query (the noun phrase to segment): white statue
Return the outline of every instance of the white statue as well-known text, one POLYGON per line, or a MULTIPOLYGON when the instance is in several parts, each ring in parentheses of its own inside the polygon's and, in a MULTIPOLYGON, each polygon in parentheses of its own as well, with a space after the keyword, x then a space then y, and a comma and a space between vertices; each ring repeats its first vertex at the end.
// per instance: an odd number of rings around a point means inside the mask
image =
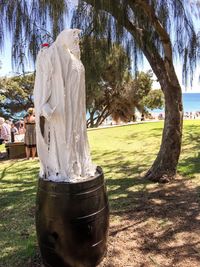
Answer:
POLYGON ((34 99, 36 120, 37 148, 41 166, 40 171, 40 177, 50 180, 55 181, 75 182, 90 178, 95 175, 96 167, 92 163, 89 150, 86 127, 85 87, 85 74, 84 67, 80 59, 79 36, 80 30, 76 29, 64 29, 58 36, 55 42, 49 47, 45 47, 40 50, 37 57, 36 68, 36 77, 34 91, 34 99), (44 133, 40 126, 41 117, 44 118, 44 133))

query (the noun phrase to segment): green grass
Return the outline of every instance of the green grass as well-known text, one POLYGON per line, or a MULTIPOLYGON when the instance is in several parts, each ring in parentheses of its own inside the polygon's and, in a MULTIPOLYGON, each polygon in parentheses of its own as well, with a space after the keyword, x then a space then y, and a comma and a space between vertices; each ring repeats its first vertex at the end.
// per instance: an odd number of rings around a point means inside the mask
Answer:
POLYGON ((0 214, 1 218, 0 223, 0 246, 1 252, 0 261, 3 265, 2 266, 10 267, 19 266, 26 266, 22 264, 32 255, 33 255, 36 242, 34 220, 34 214, 33 212, 35 204, 36 184, 38 168, 38 162, 34 161, 28 161, 30 162, 19 160, 21 161, 10 161, 6 163, 1 162, 0 172, 1 188, 0 198, 1 208, 0 214))
MULTIPOLYGON (((158 185, 156 185, 141 178, 141 174, 145 172, 151 165, 159 149, 162 134, 163 122, 147 123, 137 125, 100 129, 88 131, 92 156, 94 163, 102 167, 105 175, 108 191, 111 212, 118 212, 130 209, 137 204, 143 192, 158 185)), ((39 164, 37 160, 31 161, 21 160, 15 161, 0 161, 0 252, 0 266, 7 267, 26 267, 30 258, 35 256, 37 245, 35 233, 35 224, 34 217, 35 201, 39 164)), ((199 140, 200 126, 200 120, 184 121, 183 146, 178 170, 186 179, 193 179, 196 183, 200 184, 200 144, 199 140)), ((116 214, 115 219, 119 218, 116 214)))
POLYGON ((4 152, 5 150, 5 144, 1 144, 3 145, 0 145, 0 152, 4 152))

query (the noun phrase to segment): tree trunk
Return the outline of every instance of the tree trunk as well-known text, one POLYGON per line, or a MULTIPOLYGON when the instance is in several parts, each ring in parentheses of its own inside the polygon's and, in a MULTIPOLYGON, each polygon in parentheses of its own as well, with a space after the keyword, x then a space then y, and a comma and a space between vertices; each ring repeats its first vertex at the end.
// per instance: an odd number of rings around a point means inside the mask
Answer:
POLYGON ((175 177, 178 162, 181 150, 183 117, 182 92, 174 67, 173 62, 171 41, 167 32, 159 21, 150 5, 145 1, 141 0, 137 0, 138 4, 143 8, 144 13, 147 17, 149 22, 158 34, 163 48, 163 55, 159 54, 158 50, 153 42, 146 43, 145 36, 148 36, 148 33, 144 27, 141 35, 136 27, 127 21, 126 26, 133 35, 140 46, 143 52, 150 64, 159 81, 165 97, 165 120, 160 149, 152 166, 145 175, 145 177, 153 181, 160 182, 167 182, 175 177))
POLYGON ((89 125, 87 125, 91 128, 95 127, 94 126, 94 116, 95 112, 93 111, 89 111, 91 110, 88 111, 90 116, 89 121, 89 125))
POLYGON ((180 86, 177 84, 176 88, 172 83, 168 83, 163 86, 163 90, 165 97, 165 119, 162 140, 159 152, 152 166, 146 175, 146 178, 155 181, 163 182, 167 182, 173 178, 176 174, 176 170, 178 162, 181 149, 182 135, 183 108, 182 105, 182 95, 180 86))
POLYGON ((163 59, 157 52, 153 53, 149 50, 148 46, 143 47, 143 51, 149 62, 154 72, 158 79, 165 98, 165 118, 161 144, 159 152, 152 166, 148 171, 145 176, 147 178, 153 181, 158 182, 168 182, 175 177, 178 162, 181 150, 182 138, 183 115, 182 92, 174 67, 173 63, 172 54, 171 43, 166 32, 164 32, 165 36, 163 43, 165 55, 163 59))
POLYGON ((123 7, 120 1, 112 0, 109 1, 105 0, 98 1, 90 0, 84 0, 88 3, 94 6, 98 9, 102 9, 110 13, 117 21, 123 25, 130 34, 134 37, 135 41, 146 57, 159 81, 165 97, 165 119, 161 145, 159 152, 152 166, 147 173, 146 177, 151 180, 161 182, 167 182, 172 179, 175 175, 181 149, 182 135, 183 110, 182 99, 182 91, 175 72, 173 63, 171 41, 167 32, 157 17, 155 12, 151 5, 145 0, 128 1, 130 9, 132 9, 136 15, 138 6, 144 11, 144 21, 146 18, 146 23, 151 25, 158 35, 164 52, 160 54, 153 40, 145 37, 151 36, 151 32, 148 32, 148 28, 145 28, 144 25, 138 25, 129 20, 129 16, 122 16, 123 7))

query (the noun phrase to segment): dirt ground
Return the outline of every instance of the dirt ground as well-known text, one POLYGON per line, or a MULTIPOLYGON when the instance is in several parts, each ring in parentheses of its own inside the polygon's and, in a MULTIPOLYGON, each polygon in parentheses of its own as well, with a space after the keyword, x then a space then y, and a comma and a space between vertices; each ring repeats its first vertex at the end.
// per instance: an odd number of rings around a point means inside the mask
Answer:
MULTIPOLYGON (((200 187, 191 180, 183 180, 180 176, 176 180, 168 184, 159 185, 148 191, 141 192, 140 201, 133 209, 123 213, 111 212, 111 219, 108 243, 108 249, 107 254, 101 263, 98 267, 200 267, 200 187)), ((32 261, 30 267, 43 266, 38 262, 38 258, 32 261)))

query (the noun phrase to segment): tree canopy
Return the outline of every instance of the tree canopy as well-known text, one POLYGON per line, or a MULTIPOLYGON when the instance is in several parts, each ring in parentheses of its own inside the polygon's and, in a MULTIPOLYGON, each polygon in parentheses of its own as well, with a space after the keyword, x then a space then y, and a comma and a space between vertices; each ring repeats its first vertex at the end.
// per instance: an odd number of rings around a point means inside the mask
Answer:
POLYGON ((82 39, 81 46, 81 58, 83 63, 85 67, 86 85, 86 106, 90 116, 88 120, 88 126, 92 127, 96 127, 104 121, 111 113, 111 107, 113 103, 113 98, 120 94, 118 92, 131 76, 130 69, 130 61, 128 56, 122 46, 114 44, 107 50, 107 39, 101 39, 90 36, 86 36, 82 39))
MULTIPOLYGON (((132 56, 137 61, 139 55, 145 54, 142 47, 145 43, 151 41, 151 51, 164 57, 162 40, 168 40, 170 35, 170 39, 173 43, 172 50, 174 56, 179 58, 182 63, 184 82, 189 74, 192 80, 193 74, 199 54, 199 33, 196 33, 192 21, 191 12, 197 17, 200 6, 198 1, 178 0, 137 0, 133 1, 129 0, 79 0, 79 7, 74 12, 73 25, 81 28, 86 35, 93 33, 93 35, 99 35, 108 39, 108 43, 112 40, 118 40, 124 44, 132 56)), ((52 42, 60 31, 66 26, 66 19, 69 15, 70 1, 64 0, 59 1, 49 0, 40 0, 28 1, 24 0, 8 1, 0 0, 0 39, 0 49, 4 49, 7 31, 11 37, 13 66, 21 66, 23 70, 27 61, 27 56, 35 60, 36 56, 41 44, 46 40, 52 42)))
POLYGON ((145 97, 140 101, 142 102, 141 104, 147 108, 151 110, 156 109, 162 109, 164 104, 164 98, 163 93, 161 89, 154 89, 149 92, 147 96, 143 96, 145 97))
POLYGON ((34 79, 34 75, 35 74, 31 73, 30 74, 14 76, 15 77, 8 77, 10 78, 2 77, 0 80, 0 116, 2 116, 8 119, 9 118, 15 119, 23 117, 23 116, 25 112, 29 107, 33 106, 33 95, 34 79))

